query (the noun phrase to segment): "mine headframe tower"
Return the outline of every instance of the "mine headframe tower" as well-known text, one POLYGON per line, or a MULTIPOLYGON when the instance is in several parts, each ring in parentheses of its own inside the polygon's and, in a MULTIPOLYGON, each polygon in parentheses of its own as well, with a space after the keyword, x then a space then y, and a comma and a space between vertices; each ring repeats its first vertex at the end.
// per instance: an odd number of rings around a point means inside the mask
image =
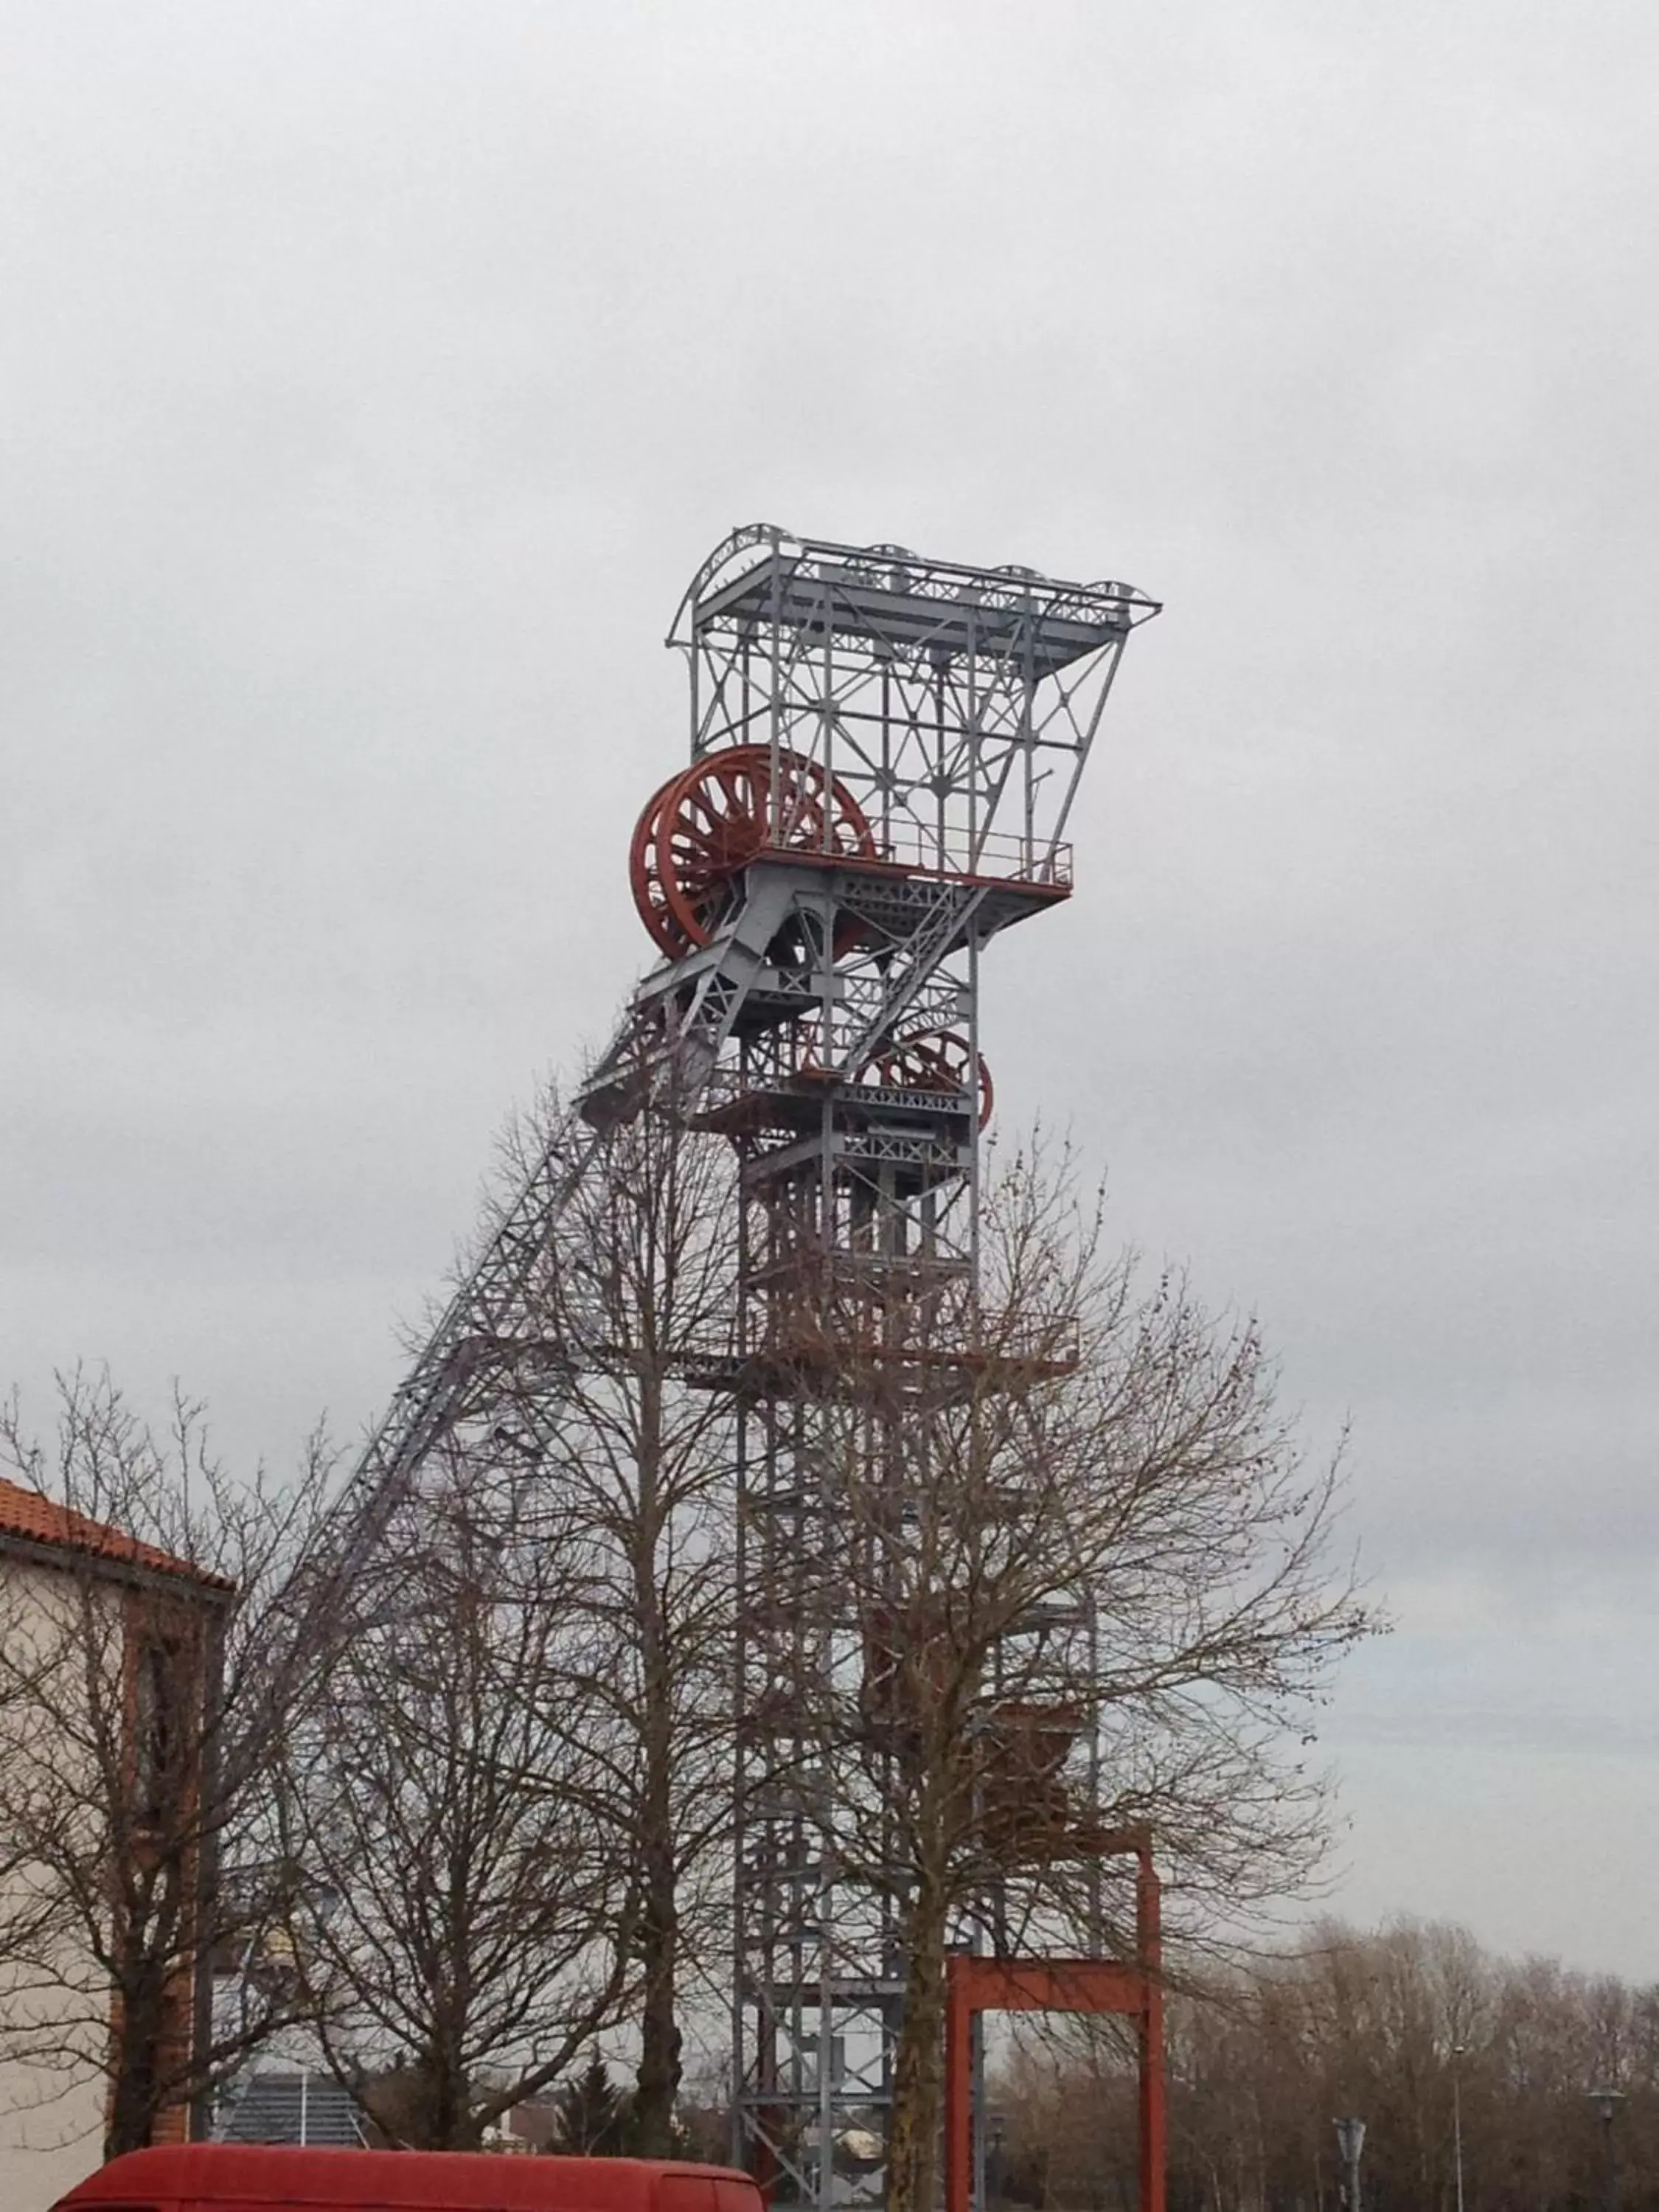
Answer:
MULTIPOLYGON (((738 1534, 733 2098, 738 2157, 768 2179, 775 2203, 847 2207, 878 2198, 902 1983, 894 1884, 850 1877, 836 1856, 837 1786, 802 1687, 833 1671, 879 1677, 883 1662, 836 1607, 836 1467, 859 1450, 902 1485, 927 1480, 927 1413, 983 1370, 987 1321, 977 1279, 981 1133, 993 1106, 977 1005, 981 952, 999 932, 1066 899, 1073 882, 1066 822, 1127 637, 1158 605, 1124 583, 1060 583, 1029 570, 925 560, 897 546, 850 547, 758 526, 735 532, 696 572, 667 641, 684 652, 690 678, 690 759, 649 801, 632 841, 632 889, 661 960, 635 991, 611 1045, 493 1226, 368 1445, 315 1580, 314 1605, 368 1607, 397 1516, 418 1508, 423 1465, 469 1433, 535 1453, 513 1425, 559 1418, 559 1372, 605 1346, 544 1343, 535 1286, 556 1258, 558 1224, 606 1127, 651 1110, 731 1136, 743 1197, 738 1312, 729 1340, 685 1357, 691 1379, 726 1395, 733 1413, 738 1534), (879 1416, 866 1385, 883 1375, 879 1416)), ((994 1900, 962 1936, 971 1948, 1000 1950, 994 1900)))
POLYGON ((731 1395, 736 1414, 739 1545, 735 1955, 732 2026, 735 2151, 783 2203, 848 2204, 878 2197, 903 1973, 892 1882, 852 1880, 836 1861, 836 1780, 805 1686, 880 1664, 836 1604, 839 1531, 833 1471, 850 1453, 891 1463, 896 1485, 924 1480, 927 1409, 970 1382, 987 1331, 977 1279, 981 1133, 993 1107, 978 1018, 981 951, 996 933, 1066 899, 1073 884, 1066 821, 1127 636, 1157 605, 1122 583, 1060 584, 1029 571, 924 560, 898 546, 847 547, 758 527, 735 532, 699 570, 671 634, 690 664, 691 760, 647 805, 632 846, 633 890, 665 961, 640 987, 627 1027, 582 1102, 590 1120, 632 1111, 666 1085, 695 1124, 729 1133, 738 1152, 743 1220, 738 1330, 699 1378, 731 1395), (870 1373, 882 1375, 882 1413, 870 1409, 870 1373))

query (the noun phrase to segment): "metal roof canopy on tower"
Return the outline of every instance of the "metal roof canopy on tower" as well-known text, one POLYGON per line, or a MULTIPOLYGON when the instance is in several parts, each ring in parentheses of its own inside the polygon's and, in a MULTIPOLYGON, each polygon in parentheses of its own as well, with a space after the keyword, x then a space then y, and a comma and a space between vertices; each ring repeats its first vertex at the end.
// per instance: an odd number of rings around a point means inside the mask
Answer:
POLYGON ((755 525, 734 532, 702 567, 679 609, 669 642, 684 644, 711 631, 754 632, 770 625, 868 639, 878 647, 943 661, 968 658, 1017 662, 1039 681, 1107 645, 1159 611, 1159 604, 1133 587, 1112 580, 1086 584, 1054 580, 1018 567, 986 568, 927 559, 896 544, 859 548, 830 541, 795 538, 772 526, 755 525), (769 548, 763 557, 729 572, 757 544, 769 548))

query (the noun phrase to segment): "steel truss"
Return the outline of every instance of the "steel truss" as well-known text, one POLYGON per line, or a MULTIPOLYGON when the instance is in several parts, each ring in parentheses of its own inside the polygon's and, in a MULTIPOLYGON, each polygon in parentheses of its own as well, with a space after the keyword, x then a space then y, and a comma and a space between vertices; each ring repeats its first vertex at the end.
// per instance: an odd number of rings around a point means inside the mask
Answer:
MULTIPOLYGON (((1065 825, 1129 630, 1157 608, 1127 586, 1057 584, 1029 573, 925 562, 899 548, 856 549, 759 529, 738 532, 704 564, 680 609, 672 638, 689 659, 693 762, 729 747, 769 748, 773 818, 724 904, 705 905, 708 940, 649 976, 634 1002, 641 1023, 656 1023, 679 1084, 701 1094, 695 1119, 734 1139, 744 1198, 740 1314, 735 1346, 700 1375, 738 1407, 739 1626, 736 1677, 739 1752, 732 2058, 736 2156, 771 2181, 774 2202, 829 2207, 878 2201, 903 1972, 896 1884, 851 1881, 836 1864, 839 1773, 801 1686, 872 1665, 834 1601, 840 1543, 833 1471, 852 1455, 896 1455, 905 1481, 926 1479, 917 1447, 930 1407, 969 1387, 987 1337, 977 1296, 981 953, 999 932, 1065 899, 1072 885, 1065 825), (955 1082, 916 1080, 915 1041, 945 1031, 961 1040, 955 1082), (802 788, 829 794, 813 845, 795 835, 787 811, 802 788), (885 1377, 879 1418, 846 1384, 875 1361, 885 1377)), ((1062 1619, 1029 1627, 1034 1645, 1093 1637, 1086 1610, 1062 1619)), ((989 1899, 967 1940, 1001 1946, 1006 1898, 989 1899)))

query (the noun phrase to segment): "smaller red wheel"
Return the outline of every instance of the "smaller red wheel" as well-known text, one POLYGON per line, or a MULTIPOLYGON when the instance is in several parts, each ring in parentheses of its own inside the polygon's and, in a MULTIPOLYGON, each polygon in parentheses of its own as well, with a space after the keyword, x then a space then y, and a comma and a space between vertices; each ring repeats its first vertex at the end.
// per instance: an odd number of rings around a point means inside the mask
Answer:
MULTIPOLYGON (((968 1039, 951 1030, 920 1031, 895 1042, 869 1064, 865 1079, 888 1086, 922 1091, 962 1092, 970 1088, 974 1055, 968 1039)), ((994 1083, 983 1056, 978 1059, 979 1127, 983 1129, 991 1119, 994 1103, 994 1083)))

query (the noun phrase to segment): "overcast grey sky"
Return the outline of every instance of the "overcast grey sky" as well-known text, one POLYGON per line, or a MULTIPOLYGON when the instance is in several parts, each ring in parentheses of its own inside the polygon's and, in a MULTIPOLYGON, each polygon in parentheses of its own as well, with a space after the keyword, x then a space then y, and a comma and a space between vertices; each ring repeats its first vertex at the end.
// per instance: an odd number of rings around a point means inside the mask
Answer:
POLYGON ((1351 1667, 1326 1737, 1348 1776, 1344 1911, 1457 1914, 1492 1942, 1658 1977, 1659 1627, 1656 1627, 1655 747, 1659 11, 1650 5, 1062 4, 1062 0, 823 0, 805 3, 0 0, 0 1363, 41 1413, 52 1363, 103 1356, 143 1395, 179 1373, 211 1400, 227 1446, 283 1462, 321 1407, 348 1431, 372 1417, 397 1376, 397 1340, 466 1231, 495 1126, 542 1073, 574 1067, 649 955, 624 880, 633 816, 684 749, 680 674, 659 642, 692 567, 738 521, 1139 584, 1168 609, 1133 645, 1075 823, 1079 893, 988 963, 987 1036, 1006 1125, 1043 1111, 1110 1175, 1121 1234, 1186 1261, 1209 1298, 1258 1309, 1316 1441, 1354 1420, 1354 1527, 1400 1629, 1351 1667))

